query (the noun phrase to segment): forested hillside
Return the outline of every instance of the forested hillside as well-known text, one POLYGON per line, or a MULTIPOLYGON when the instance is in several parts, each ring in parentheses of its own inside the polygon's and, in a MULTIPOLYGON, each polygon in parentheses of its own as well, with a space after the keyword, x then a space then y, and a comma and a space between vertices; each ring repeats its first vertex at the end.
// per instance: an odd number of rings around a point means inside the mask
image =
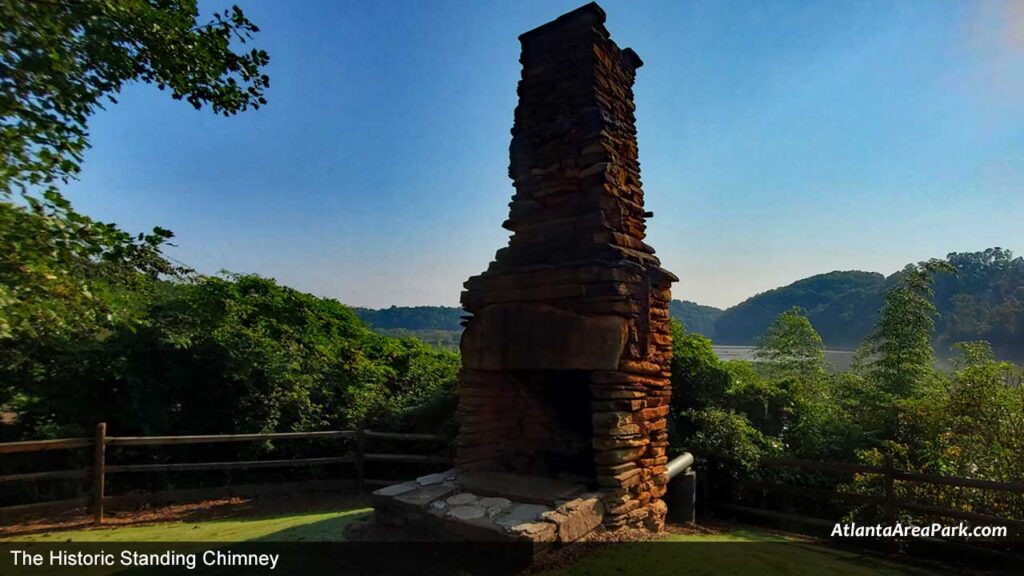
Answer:
POLYGON ((442 330, 461 331, 460 318, 464 313, 461 308, 440 306, 428 306, 400 307, 393 306, 384 309, 352 308, 356 315, 373 328, 379 330, 401 329, 414 331, 419 330, 442 330))
POLYGON ((993 248, 981 252, 948 254, 947 259, 956 270, 957 274, 944 274, 935 279, 935 303, 940 315, 937 321, 935 342, 942 352, 947 352, 956 342, 970 340, 987 340, 998 357, 1024 361, 1024 258, 1016 257, 1008 250, 993 248))
POLYGON ((875 322, 886 280, 882 274, 858 271, 837 271, 813 276, 754 296, 724 311, 715 323, 713 336, 716 344, 752 345, 778 315, 795 306, 801 308, 829 348, 854 348, 863 340, 875 322))
POLYGON ((429 344, 450 350, 458 350, 462 329, 460 321, 464 311, 460 308, 437 306, 398 307, 392 306, 384 309, 352 308, 356 315, 376 332, 382 335, 402 338, 407 337, 416 338, 429 344))
MULTIPOLYGON (((939 355, 948 356, 954 343, 961 341, 985 340, 990 342, 998 357, 1014 360, 1024 359, 1024 260, 1006 249, 992 248, 981 252, 948 254, 946 259, 953 268, 953 272, 938 274, 935 281, 935 303, 938 314, 935 326, 934 341, 939 355)), ((900 271, 885 279, 881 274, 857 271, 846 271, 817 275, 755 296, 723 312, 714 325, 712 335, 716 344, 753 345, 776 316, 794 306, 801 308, 829 348, 852 349, 860 344, 876 323, 883 295, 906 271, 900 271)))
POLYGON ((722 314, 723 310, 713 307, 699 304, 685 300, 671 300, 669 310, 672 317, 681 322, 687 331, 698 333, 710 338, 714 338, 715 323, 722 314))
MULTIPOLYGON (((754 296, 725 311, 685 300, 672 300, 670 313, 683 324, 687 331, 703 335, 722 345, 755 345, 758 338, 778 315, 794 307, 800 307, 829 349, 853 349, 860 345, 877 321, 884 293, 904 272, 898 272, 888 277, 876 272, 852 271, 836 271, 813 276, 754 296)), ((935 302, 938 312, 934 336, 937 352, 944 357, 950 354, 952 345, 959 341, 988 340, 999 357, 1014 360, 1024 359, 1024 260, 1001 248, 992 248, 981 252, 948 254, 947 259, 956 272, 937 275, 935 282, 935 302)), ((462 309, 452 307, 420 306, 380 309, 354 308, 355 312, 377 332, 388 335, 416 337, 435 345, 453 349, 458 345, 462 309)))
MULTIPOLYGON (((362 308, 358 307, 351 309, 375 331, 384 335, 399 337, 414 337, 434 345, 450 349, 458 348, 462 328, 460 324, 461 316, 466 313, 460 308, 437 306, 393 307, 383 309, 362 308)), ((722 314, 722 310, 688 301, 673 300, 670 304, 670 311, 673 317, 683 323, 687 330, 713 337, 715 320, 722 314)))

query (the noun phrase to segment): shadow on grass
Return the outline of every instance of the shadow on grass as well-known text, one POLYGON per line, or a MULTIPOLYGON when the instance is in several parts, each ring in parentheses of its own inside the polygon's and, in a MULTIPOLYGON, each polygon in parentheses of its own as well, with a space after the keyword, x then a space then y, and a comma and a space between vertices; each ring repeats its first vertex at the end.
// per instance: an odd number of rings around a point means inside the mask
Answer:
POLYGON ((299 524, 274 532, 246 540, 248 542, 337 542, 346 541, 345 532, 348 526, 354 523, 363 521, 373 513, 369 510, 356 510, 344 514, 304 524, 299 524))
POLYGON ((202 500, 185 500, 151 505, 141 504, 115 504, 108 506, 106 522, 103 527, 93 527, 90 511, 82 507, 59 511, 31 512, 0 515, 0 540, 66 532, 71 533, 177 523, 200 523, 221 520, 242 519, 262 519, 288 515, 311 514, 331 510, 366 508, 370 504, 364 495, 348 491, 318 491, 247 496, 231 496, 202 500))

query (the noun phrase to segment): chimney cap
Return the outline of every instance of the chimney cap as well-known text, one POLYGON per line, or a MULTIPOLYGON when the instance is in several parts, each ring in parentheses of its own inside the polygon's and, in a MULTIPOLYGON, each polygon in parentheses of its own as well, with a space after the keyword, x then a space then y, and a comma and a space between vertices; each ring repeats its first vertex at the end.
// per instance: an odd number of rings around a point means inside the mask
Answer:
POLYGON ((591 2, 564 14, 553 20, 519 35, 520 42, 528 38, 557 28, 570 26, 579 22, 587 22, 589 19, 591 25, 598 24, 603 24, 606 20, 606 12, 595 2, 591 2))

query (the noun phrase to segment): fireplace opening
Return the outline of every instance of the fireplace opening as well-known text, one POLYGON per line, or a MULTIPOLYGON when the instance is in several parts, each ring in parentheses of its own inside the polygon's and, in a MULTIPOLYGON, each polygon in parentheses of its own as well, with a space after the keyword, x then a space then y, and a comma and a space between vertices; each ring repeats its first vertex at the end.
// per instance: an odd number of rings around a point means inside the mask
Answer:
POLYGON ((516 423, 509 438, 505 467, 514 472, 569 480, 590 485, 595 482, 590 382, 590 372, 582 370, 524 370, 511 373, 516 388, 514 412, 516 423))

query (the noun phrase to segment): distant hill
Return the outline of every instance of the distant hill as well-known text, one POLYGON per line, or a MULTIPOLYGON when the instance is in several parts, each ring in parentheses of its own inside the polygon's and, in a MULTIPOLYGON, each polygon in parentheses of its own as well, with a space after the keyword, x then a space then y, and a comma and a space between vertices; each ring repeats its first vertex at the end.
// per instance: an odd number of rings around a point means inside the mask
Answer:
MULTIPOLYGON (((954 343, 971 340, 987 340, 1001 359, 1024 361, 1024 260, 1001 248, 992 248, 981 252, 951 253, 945 257, 956 269, 956 274, 940 274, 935 281, 935 304, 938 312, 934 334, 935 349, 942 356, 948 356, 954 343)), ((901 271, 886 278, 876 272, 846 271, 812 276, 789 285, 762 293, 724 311, 714 323, 713 336, 716 344, 733 345, 753 345, 776 315, 793 306, 801 306, 829 349, 854 349, 869 334, 875 325, 885 291, 900 277, 901 271)))
POLYGON ((722 314, 722 310, 711 306, 707 306, 684 300, 672 300, 669 305, 669 311, 672 317, 680 321, 687 331, 701 334, 714 340, 715 328, 715 323, 722 314))
POLYGON ((985 340, 991 343, 998 358, 1024 361, 1024 258, 1016 257, 1008 250, 992 248, 982 252, 964 253, 950 253, 946 259, 958 270, 955 275, 946 274, 938 277, 935 284, 935 302, 940 314, 936 324, 936 344, 941 352, 956 342, 970 340, 985 340))
POLYGON ((400 307, 392 306, 384 309, 353 308, 354 312, 371 327, 378 331, 395 329, 416 330, 438 330, 461 331, 460 317, 465 314, 461 308, 438 306, 428 306, 400 307))
MULTIPOLYGON (((900 271, 888 277, 875 272, 853 271, 836 271, 810 277, 754 296, 724 311, 688 301, 673 300, 669 305, 672 316, 682 321, 687 330, 709 336, 717 345, 751 346, 779 314, 794 306, 802 307, 829 349, 855 349, 874 327, 887 288, 898 279, 900 271)), ((947 355, 952 344, 959 341, 984 339, 990 342, 1000 358, 1024 361, 1024 260, 1007 250, 993 248, 982 252, 948 254, 946 259, 956 268, 957 273, 940 275, 935 282, 935 302, 940 316, 936 319, 935 344, 940 355, 947 355)), ((449 348, 456 347, 461 333, 460 317, 464 314, 460 308, 429 306, 395 307, 379 310, 355 308, 355 313, 376 330, 388 334, 414 336, 449 348)))
POLYGON ((462 328, 460 322, 464 311, 460 308, 438 306, 392 307, 383 309, 351 308, 361 319, 375 331, 386 336, 401 337, 413 337, 433 345, 452 350, 458 349, 462 328))
POLYGON ((752 345, 778 315, 794 306, 802 308, 829 348, 855 348, 873 328, 881 305, 886 279, 882 274, 862 271, 836 271, 803 279, 786 286, 758 294, 723 312, 714 324, 714 339, 717 344, 734 345, 752 345))
MULTIPOLYGON (((459 308, 435 306, 397 307, 393 306, 385 309, 353 308, 354 312, 375 331, 390 336, 413 336, 428 342, 450 348, 457 347, 462 328, 460 322, 465 312, 459 308)), ((670 304, 670 312, 672 316, 682 321, 687 329, 711 337, 715 320, 722 314, 722 310, 688 301, 673 300, 670 304)))

